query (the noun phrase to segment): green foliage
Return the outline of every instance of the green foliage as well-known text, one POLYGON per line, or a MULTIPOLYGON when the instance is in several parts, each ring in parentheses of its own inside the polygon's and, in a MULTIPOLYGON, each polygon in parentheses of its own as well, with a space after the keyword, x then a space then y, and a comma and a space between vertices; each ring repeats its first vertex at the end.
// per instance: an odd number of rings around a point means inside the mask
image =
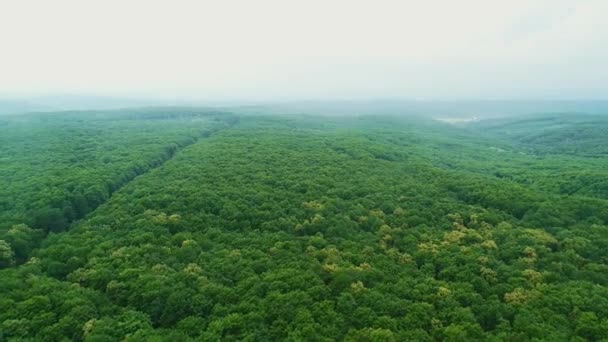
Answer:
POLYGON ((10 227, 17 224, 26 224, 45 233, 64 231, 70 223, 83 217, 108 199, 115 191, 138 175, 160 165, 171 157, 179 148, 193 143, 200 137, 207 136, 212 132, 234 123, 234 117, 210 111, 196 111, 185 109, 174 109, 163 112, 154 111, 73 112, 3 117, 0 122, 0 221, 0 238, 10 242, 16 252, 18 260, 22 262, 40 237, 36 234, 26 233, 30 238, 20 238, 19 242, 9 236, 10 227))
POLYGON ((13 266, 15 262, 15 255, 13 250, 12 249, 10 244, 3 240, 0 240, 0 268, 4 267, 13 266))
MULTIPOLYGON (((243 115, 238 123, 232 116, 221 117, 221 131, 176 151, 159 167, 142 169, 142 174, 98 199, 102 204, 67 230, 47 235, 31 226, 12 222, 0 238, 6 270, 0 272, 0 314, 3 336, 9 339, 167 341, 208 340, 242 341, 327 341, 600 340, 608 337, 608 312, 608 200, 597 192, 583 192, 565 197, 554 185, 570 183, 570 179, 547 179, 537 168, 547 160, 516 153, 507 157, 489 147, 517 149, 500 135, 470 136, 468 130, 426 121, 388 117, 325 118, 243 115), (528 181, 495 175, 509 170, 525 170, 528 181)), ((573 155, 555 153, 553 164, 572 171, 573 155)), ((129 141, 137 136, 130 126, 120 133, 115 131, 117 141, 129 141)), ((77 209, 89 206, 86 198, 70 197, 77 209)), ((590 169, 607 163, 591 158, 590 169)), ((68 183, 78 188, 84 179, 76 178, 68 183)), ((48 212, 44 219, 53 223, 55 213, 48 212)), ((138 118, 144 126, 157 119, 138 118)), ((98 158, 115 158, 101 153, 98 158)))

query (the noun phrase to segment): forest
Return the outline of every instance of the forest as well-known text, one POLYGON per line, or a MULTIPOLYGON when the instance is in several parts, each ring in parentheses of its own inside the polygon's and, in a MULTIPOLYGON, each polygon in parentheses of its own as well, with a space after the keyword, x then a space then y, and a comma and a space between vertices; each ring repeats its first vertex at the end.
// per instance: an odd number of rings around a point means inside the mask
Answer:
POLYGON ((521 114, 455 124, 434 120, 431 115, 363 112, 349 115, 326 115, 300 108, 294 114, 260 108, 171 108, 55 112, 0 116, 0 341, 555 341, 603 341, 608 337, 608 114, 556 113, 521 114))

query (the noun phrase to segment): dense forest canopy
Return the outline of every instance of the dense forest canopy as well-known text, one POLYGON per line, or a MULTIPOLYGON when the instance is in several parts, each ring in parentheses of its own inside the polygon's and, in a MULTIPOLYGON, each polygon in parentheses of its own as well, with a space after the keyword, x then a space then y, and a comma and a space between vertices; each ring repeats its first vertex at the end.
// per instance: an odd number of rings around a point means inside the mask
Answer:
POLYGON ((240 108, 225 112, 207 109, 172 108, 93 112, 66 112, 0 117, 0 340, 171 341, 300 341, 381 341, 548 340, 597 341, 608 337, 608 117, 580 114, 545 114, 482 120, 454 126, 422 116, 388 114, 319 116, 317 112, 281 115, 272 110, 240 108))

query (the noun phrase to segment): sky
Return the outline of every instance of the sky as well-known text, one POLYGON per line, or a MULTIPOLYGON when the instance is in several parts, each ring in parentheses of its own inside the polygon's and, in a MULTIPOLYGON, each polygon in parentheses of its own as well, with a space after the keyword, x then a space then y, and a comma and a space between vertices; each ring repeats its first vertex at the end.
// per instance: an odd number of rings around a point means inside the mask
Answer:
POLYGON ((608 99, 608 0, 462 0, 458 1, 318 0, 197 1, 113 0, 0 0, 0 94, 11 95, 77 94, 207 100, 270 100, 391 98, 416 99, 608 99))

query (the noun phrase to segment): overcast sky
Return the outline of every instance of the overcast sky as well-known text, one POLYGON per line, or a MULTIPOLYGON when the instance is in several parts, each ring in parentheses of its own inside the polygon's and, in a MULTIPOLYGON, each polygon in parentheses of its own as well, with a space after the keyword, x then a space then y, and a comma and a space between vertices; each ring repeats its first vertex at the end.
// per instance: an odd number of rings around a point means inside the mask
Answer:
POLYGON ((0 95, 66 93, 199 99, 204 100, 249 99, 266 100, 393 97, 407 99, 608 98, 608 0, 464 0, 454 1, 310 0, 204 1, 56 0, 50 1, 0 0, 0 95))

